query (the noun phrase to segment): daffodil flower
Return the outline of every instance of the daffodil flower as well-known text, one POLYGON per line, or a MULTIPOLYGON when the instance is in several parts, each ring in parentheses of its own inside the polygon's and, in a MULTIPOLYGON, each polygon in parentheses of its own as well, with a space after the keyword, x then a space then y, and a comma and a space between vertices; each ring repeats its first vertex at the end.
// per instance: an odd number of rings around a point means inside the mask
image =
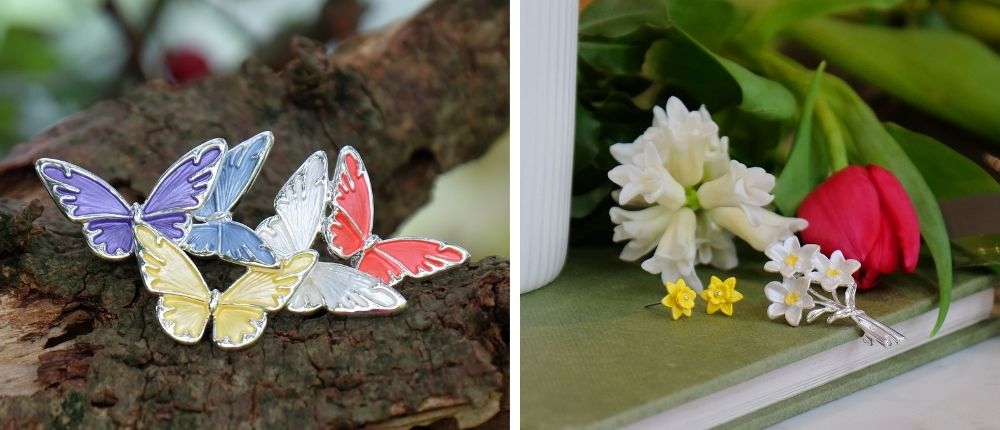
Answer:
POLYGON ((769 319, 775 319, 783 315, 788 323, 793 326, 797 326, 801 319, 802 310, 814 308, 815 304, 813 297, 808 294, 810 281, 805 277, 789 278, 785 277, 782 282, 772 281, 765 286, 765 295, 772 303, 767 310, 769 319))
POLYGON ((733 304, 743 299, 742 294, 735 290, 736 280, 733 276, 722 282, 718 277, 712 276, 708 288, 701 292, 701 298, 707 302, 707 313, 712 314, 721 309, 724 314, 728 316, 733 316, 733 304))
POLYGON ((770 245, 765 250, 765 254, 772 260, 765 263, 764 268, 766 271, 779 273, 784 277, 790 277, 797 273, 802 274, 808 273, 812 271, 815 257, 819 254, 819 246, 811 244, 801 246, 797 237, 793 235, 789 237, 782 242, 776 242, 770 245))
POLYGON ((828 292, 833 292, 837 287, 846 286, 854 282, 853 274, 861 268, 861 263, 856 260, 845 258, 840 250, 835 250, 829 258, 819 252, 813 255, 813 265, 816 270, 805 275, 814 282, 819 283, 824 290, 828 292))
POLYGON ((680 279, 673 283, 666 283, 667 294, 661 301, 662 305, 672 310, 672 319, 677 320, 682 315, 689 317, 692 315, 692 310, 695 304, 695 300, 697 293, 686 285, 684 279, 680 279))

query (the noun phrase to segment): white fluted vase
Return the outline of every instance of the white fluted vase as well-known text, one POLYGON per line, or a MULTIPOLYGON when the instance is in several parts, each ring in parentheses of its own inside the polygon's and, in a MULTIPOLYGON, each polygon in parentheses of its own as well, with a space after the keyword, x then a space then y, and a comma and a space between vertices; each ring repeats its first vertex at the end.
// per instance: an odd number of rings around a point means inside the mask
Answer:
POLYGON ((534 0, 521 3, 521 37, 520 98, 521 102, 520 183, 520 255, 521 273, 520 292, 524 293, 544 286, 555 278, 564 265, 567 250, 569 229, 573 148, 578 8, 578 0, 534 0))

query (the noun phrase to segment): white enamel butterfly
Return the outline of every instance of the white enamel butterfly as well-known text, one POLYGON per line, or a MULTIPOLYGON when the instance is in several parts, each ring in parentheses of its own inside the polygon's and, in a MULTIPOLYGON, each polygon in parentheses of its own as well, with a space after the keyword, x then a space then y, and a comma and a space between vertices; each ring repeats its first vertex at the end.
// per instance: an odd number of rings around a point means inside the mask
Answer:
MULTIPOLYGON (((287 181, 279 191, 274 204, 276 215, 264 220, 255 231, 280 258, 310 249, 325 217, 325 211, 329 198, 328 162, 325 152, 319 151, 310 156, 287 181)), ((340 315, 371 315, 390 314, 401 310, 407 302, 395 289, 383 284, 376 278, 349 266, 334 263, 318 262, 289 300, 286 307, 290 311, 298 313, 309 313, 325 306, 329 312, 340 315)))
POLYGON ((267 324, 267 313, 280 310, 316 263, 318 254, 314 251, 299 252, 280 260, 275 268, 247 266, 247 271, 225 291, 210 290, 194 263, 179 247, 147 224, 137 224, 134 231, 141 274, 147 289, 160 297, 156 309, 157 318, 164 331, 173 339, 181 343, 194 344, 202 338, 210 317, 213 321, 212 339, 220 348, 233 349, 248 346, 259 338, 267 324))

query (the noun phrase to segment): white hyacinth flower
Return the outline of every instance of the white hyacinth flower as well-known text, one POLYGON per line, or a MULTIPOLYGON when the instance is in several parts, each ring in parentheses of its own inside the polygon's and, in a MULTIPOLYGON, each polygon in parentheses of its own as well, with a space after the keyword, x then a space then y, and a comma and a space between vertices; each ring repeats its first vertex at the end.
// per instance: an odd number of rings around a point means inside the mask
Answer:
POLYGON ((694 211, 688 208, 681 208, 675 212, 667 229, 661 238, 652 257, 642 262, 641 267, 651 274, 660 274, 664 283, 673 282, 683 278, 689 287, 699 292, 702 290, 702 282, 695 276, 694 267, 697 248, 695 241, 696 219, 694 211))
POLYGON ((761 252, 770 243, 788 238, 807 226, 805 219, 781 217, 765 208, 773 199, 774 177, 763 170, 730 159, 728 138, 718 136, 719 128, 704 107, 690 112, 678 98, 672 96, 664 107, 654 107, 652 125, 633 142, 611 145, 610 154, 621 164, 609 171, 608 178, 622 188, 611 193, 619 205, 647 207, 633 212, 619 207, 611 208, 610 217, 615 224, 614 241, 628 241, 620 255, 623 260, 636 261, 652 252, 652 256, 642 262, 642 269, 660 275, 665 284, 682 278, 690 287, 700 291, 703 286, 693 269, 696 264, 709 264, 722 269, 731 269, 738 264, 733 236, 739 237, 761 252))
POLYGON ((703 105, 699 111, 689 111, 677 97, 671 97, 666 104, 666 108, 654 107, 654 116, 653 125, 638 139, 652 142, 662 154, 668 170, 681 185, 687 187, 697 185, 703 178, 706 153, 710 146, 718 140, 718 125, 713 121, 703 105))
POLYGON ((698 217, 698 223, 696 235, 697 253, 699 264, 710 264, 715 267, 724 270, 728 270, 737 266, 738 261, 735 244, 732 239, 732 235, 724 230, 716 224, 707 216, 698 217))
POLYGON ((632 157, 635 164, 630 163, 617 166, 609 172, 608 177, 622 188, 618 196, 619 204, 626 204, 640 196, 648 204, 658 203, 675 209, 680 207, 684 204, 686 196, 683 188, 670 174, 665 168, 655 147, 649 142, 634 144, 641 148, 641 156, 632 157))
POLYGON ((613 239, 615 242, 628 241, 620 255, 621 259, 627 261, 635 261, 646 255, 656 247, 667 228, 672 217, 673 210, 662 206, 657 205, 637 211, 630 211, 617 207, 611 209, 610 214, 612 222, 619 225, 615 226, 613 239))
POLYGON ((800 245, 798 238, 794 235, 789 237, 782 242, 777 242, 773 243, 766 248, 764 252, 771 260, 765 263, 764 268, 766 271, 779 273, 784 277, 790 277, 797 273, 802 274, 810 273, 814 267, 814 262, 817 255, 823 256, 819 253, 820 247, 814 244, 800 245))
POLYGON ((806 276, 811 280, 820 284, 823 289, 828 292, 833 292, 837 287, 846 286, 854 282, 853 275, 862 266, 859 261, 845 258, 840 250, 835 250, 829 258, 819 252, 813 255, 812 263, 816 271, 807 274, 806 276))
POLYGON ((783 282, 772 281, 765 286, 765 295, 772 303, 767 310, 768 318, 773 319, 783 316, 790 325, 795 326, 799 324, 803 310, 815 307, 815 302, 808 292, 810 282, 807 278, 784 278, 783 282))
POLYGON ((748 217, 742 209, 730 207, 720 207, 708 211, 708 216, 716 223, 745 241, 758 251, 762 251, 770 244, 776 241, 782 241, 807 227, 809 222, 800 218, 784 217, 762 208, 751 208, 752 216, 756 217, 759 221, 757 226, 750 224, 748 217))
POLYGON ((749 167, 735 160, 731 160, 729 172, 718 178, 704 183, 697 191, 699 201, 702 207, 709 210, 719 207, 737 207, 743 210, 751 225, 757 226, 760 221, 758 212, 754 210, 770 203, 774 198, 771 192, 775 185, 775 177, 758 167, 749 167))

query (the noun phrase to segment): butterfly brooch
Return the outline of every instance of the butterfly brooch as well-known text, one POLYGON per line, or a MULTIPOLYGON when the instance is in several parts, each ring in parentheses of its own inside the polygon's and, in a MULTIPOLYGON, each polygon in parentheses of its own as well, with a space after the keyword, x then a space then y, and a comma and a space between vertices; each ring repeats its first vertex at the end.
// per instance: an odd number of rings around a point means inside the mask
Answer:
POLYGON ((192 260, 175 244, 147 225, 139 223, 135 226, 140 271, 144 284, 150 292, 160 296, 156 308, 157 319, 165 332, 174 340, 184 343, 197 343, 201 338, 211 317, 213 323, 212 340, 221 348, 239 348, 247 346, 261 336, 267 321, 267 313, 280 310, 316 262, 318 254, 314 251, 303 251, 281 260, 276 268, 247 266, 247 271, 223 292, 209 288, 192 260))
POLYGON ((187 153, 167 169, 154 186, 145 202, 129 205, 119 193, 108 183, 87 170, 73 164, 55 159, 43 158, 36 161, 36 170, 44 186, 63 214, 73 222, 83 223, 83 233, 91 250, 99 256, 107 259, 118 260, 128 257, 133 253, 135 240, 133 230, 136 223, 145 223, 171 240, 178 241, 186 237, 192 225, 192 212, 203 205, 216 180, 219 164, 227 148, 223 139, 214 139, 199 145, 187 153))
POLYGON ((470 257, 466 250, 437 240, 405 237, 383 240, 372 234, 374 207, 369 175, 357 151, 348 146, 341 149, 335 172, 336 182, 332 191, 333 212, 324 223, 324 233, 330 252, 344 259, 351 259, 352 265, 362 271, 377 278, 386 285, 393 285, 406 277, 425 277, 464 262, 470 257))
MULTIPOLYGON (((265 220, 257 227, 257 232, 278 255, 286 256, 309 249, 318 233, 324 219, 329 195, 328 164, 325 152, 319 151, 310 156, 287 181, 279 191, 274 204, 276 215, 265 220)), ((403 308, 407 302, 398 292, 375 277, 354 268, 340 264, 320 262, 310 272, 288 302, 286 309, 298 313, 310 313, 322 307, 335 314, 345 315, 374 314, 390 314, 403 308)))
POLYGON ((44 186, 68 220, 83 224, 83 232, 91 251, 104 258, 118 260, 136 254, 141 278, 147 290, 158 297, 155 313, 160 326, 171 339, 186 344, 199 343, 211 324, 211 340, 222 349, 246 348, 262 336, 269 314, 285 309, 295 313, 311 313, 323 308, 336 315, 389 315, 404 309, 407 301, 393 286, 406 277, 424 277, 464 262, 470 255, 462 248, 435 240, 418 238, 380 239, 372 234, 373 202, 370 180, 358 152, 348 146, 341 150, 331 179, 326 153, 320 150, 308 157, 283 185, 274 199, 274 213, 254 229, 233 220, 233 209, 261 171, 275 140, 271 132, 263 132, 230 149, 222 138, 210 140, 189 151, 167 169, 143 203, 128 204, 110 184, 87 170, 67 162, 46 158, 38 159, 35 166, 44 186), (245 273, 224 290, 210 288, 189 255, 218 259, 245 267, 245 273), (330 253, 349 263, 321 262, 312 246, 321 230, 330 253))
POLYGON ((202 206, 193 212, 194 219, 203 223, 193 225, 183 244, 189 253, 203 257, 216 256, 228 262, 268 266, 275 266, 276 259, 273 253, 253 230, 246 226, 232 220, 232 209, 241 196, 245 194, 256 178, 273 144, 273 135, 269 132, 263 132, 243 142, 225 153, 220 164, 215 186, 202 206))

